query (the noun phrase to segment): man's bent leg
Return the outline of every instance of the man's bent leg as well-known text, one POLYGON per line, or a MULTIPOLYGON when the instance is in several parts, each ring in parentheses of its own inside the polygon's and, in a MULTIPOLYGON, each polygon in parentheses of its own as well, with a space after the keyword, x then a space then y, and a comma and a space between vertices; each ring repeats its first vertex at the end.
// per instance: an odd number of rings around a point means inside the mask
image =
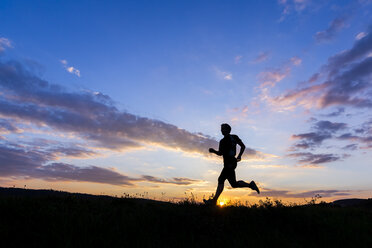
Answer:
POLYGON ((242 188, 247 187, 252 189, 253 190, 257 191, 258 194, 260 194, 259 188, 257 186, 254 181, 252 181, 249 183, 246 182, 241 180, 237 181, 236 180, 235 169, 231 170, 229 170, 227 174, 228 174, 228 176, 227 178, 230 184, 233 188, 242 188))
POLYGON ((252 189, 253 190, 257 191, 258 194, 260 194, 260 190, 259 189, 254 181, 249 182, 251 183, 245 183, 247 182, 241 180, 239 181, 238 181, 232 184, 230 181, 230 183, 233 188, 242 188, 247 187, 252 189))
POLYGON ((247 187, 251 188, 250 183, 245 182, 245 181, 240 180, 236 182, 238 183, 237 184, 239 188, 247 187))
POLYGON ((234 168, 233 170, 229 171, 228 178, 227 178, 230 184, 233 188, 237 188, 250 187, 250 184, 245 182, 241 180, 240 181, 236 181, 236 176, 234 168))
POLYGON ((247 183, 247 182, 241 180, 237 181, 236 182, 236 177, 235 170, 232 170, 229 174, 228 180, 230 184, 233 188, 243 188, 245 187, 252 188, 251 185, 251 183, 247 183))

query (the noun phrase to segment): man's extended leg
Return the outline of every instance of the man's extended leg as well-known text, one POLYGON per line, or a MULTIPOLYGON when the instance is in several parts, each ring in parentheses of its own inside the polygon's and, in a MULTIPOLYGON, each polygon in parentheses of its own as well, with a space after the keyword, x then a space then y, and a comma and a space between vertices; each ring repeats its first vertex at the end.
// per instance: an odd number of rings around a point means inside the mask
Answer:
POLYGON ((217 187, 215 196, 211 199, 209 200, 205 200, 203 201, 207 204, 211 204, 215 205, 216 204, 219 197, 223 191, 224 187, 224 181, 228 178, 229 174, 229 170, 228 170, 224 167, 218 179, 218 185, 217 187))
POLYGON ((224 182, 220 183, 222 182, 219 182, 216 190, 216 193, 213 199, 215 203, 216 201, 217 203, 217 201, 219 197, 223 191, 224 187, 224 182))
POLYGON ((203 200, 205 204, 217 205, 216 204, 219 197, 223 191, 224 187, 224 183, 219 182, 217 187, 215 196, 211 199, 207 200, 205 199, 203 200))
POLYGON ((246 182, 241 180, 237 181, 236 180, 235 169, 232 174, 231 172, 228 178, 228 180, 230 184, 233 188, 242 188, 247 187, 252 189, 253 190, 257 191, 258 195, 260 192, 257 186, 254 181, 249 182, 251 183, 246 183, 246 182))

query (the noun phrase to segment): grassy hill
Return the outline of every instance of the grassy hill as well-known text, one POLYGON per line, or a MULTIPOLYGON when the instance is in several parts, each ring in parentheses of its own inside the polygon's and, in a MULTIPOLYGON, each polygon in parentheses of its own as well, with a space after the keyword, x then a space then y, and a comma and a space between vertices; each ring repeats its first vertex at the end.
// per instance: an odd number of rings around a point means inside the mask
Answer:
POLYGON ((260 205, 249 207, 239 206, 223 207, 210 207, 186 201, 178 204, 161 202, 151 200, 77 194, 47 190, 32 190, 0 188, 0 239, 3 247, 192 247, 346 247, 372 247, 372 205, 371 200, 345 207, 333 204, 312 204, 301 206, 284 206, 267 201, 260 205))

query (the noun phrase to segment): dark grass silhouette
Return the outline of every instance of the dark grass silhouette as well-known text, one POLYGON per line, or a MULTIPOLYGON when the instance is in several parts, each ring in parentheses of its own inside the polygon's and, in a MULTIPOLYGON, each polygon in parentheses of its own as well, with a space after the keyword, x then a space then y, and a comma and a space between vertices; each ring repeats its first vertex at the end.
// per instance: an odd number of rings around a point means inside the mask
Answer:
POLYGON ((362 207, 340 207, 330 204, 309 204, 301 206, 285 206, 279 202, 276 203, 268 199, 260 204, 249 207, 235 206, 222 208, 197 204, 189 200, 177 204, 144 199, 124 198, 117 198, 106 196, 95 196, 83 194, 75 194, 47 190, 43 191, 33 190, 0 188, 0 239, 3 247, 192 247, 338 247, 372 247, 372 222, 371 199, 362 207))

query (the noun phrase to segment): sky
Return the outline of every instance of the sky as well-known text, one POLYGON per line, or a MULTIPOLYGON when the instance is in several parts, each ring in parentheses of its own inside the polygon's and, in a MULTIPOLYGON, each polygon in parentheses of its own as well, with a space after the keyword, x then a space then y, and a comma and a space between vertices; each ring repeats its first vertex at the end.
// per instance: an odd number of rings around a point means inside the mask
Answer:
POLYGON ((209 153, 210 146, 216 149, 221 138, 220 125, 228 122, 232 127, 232 133, 239 136, 247 148, 236 170, 238 180, 255 181, 262 191, 260 195, 249 189, 232 189, 227 182, 220 199, 252 203, 267 197, 292 202, 305 202, 317 195, 328 201, 344 198, 371 198, 372 99, 372 0, 340 1, 290 0, 268 1, 93 1, 14 1, 2 0, 0 4, 0 187, 20 187, 123 196, 127 194, 163 200, 178 200, 195 195, 198 201, 214 193, 220 171, 223 167, 222 159, 209 153))

